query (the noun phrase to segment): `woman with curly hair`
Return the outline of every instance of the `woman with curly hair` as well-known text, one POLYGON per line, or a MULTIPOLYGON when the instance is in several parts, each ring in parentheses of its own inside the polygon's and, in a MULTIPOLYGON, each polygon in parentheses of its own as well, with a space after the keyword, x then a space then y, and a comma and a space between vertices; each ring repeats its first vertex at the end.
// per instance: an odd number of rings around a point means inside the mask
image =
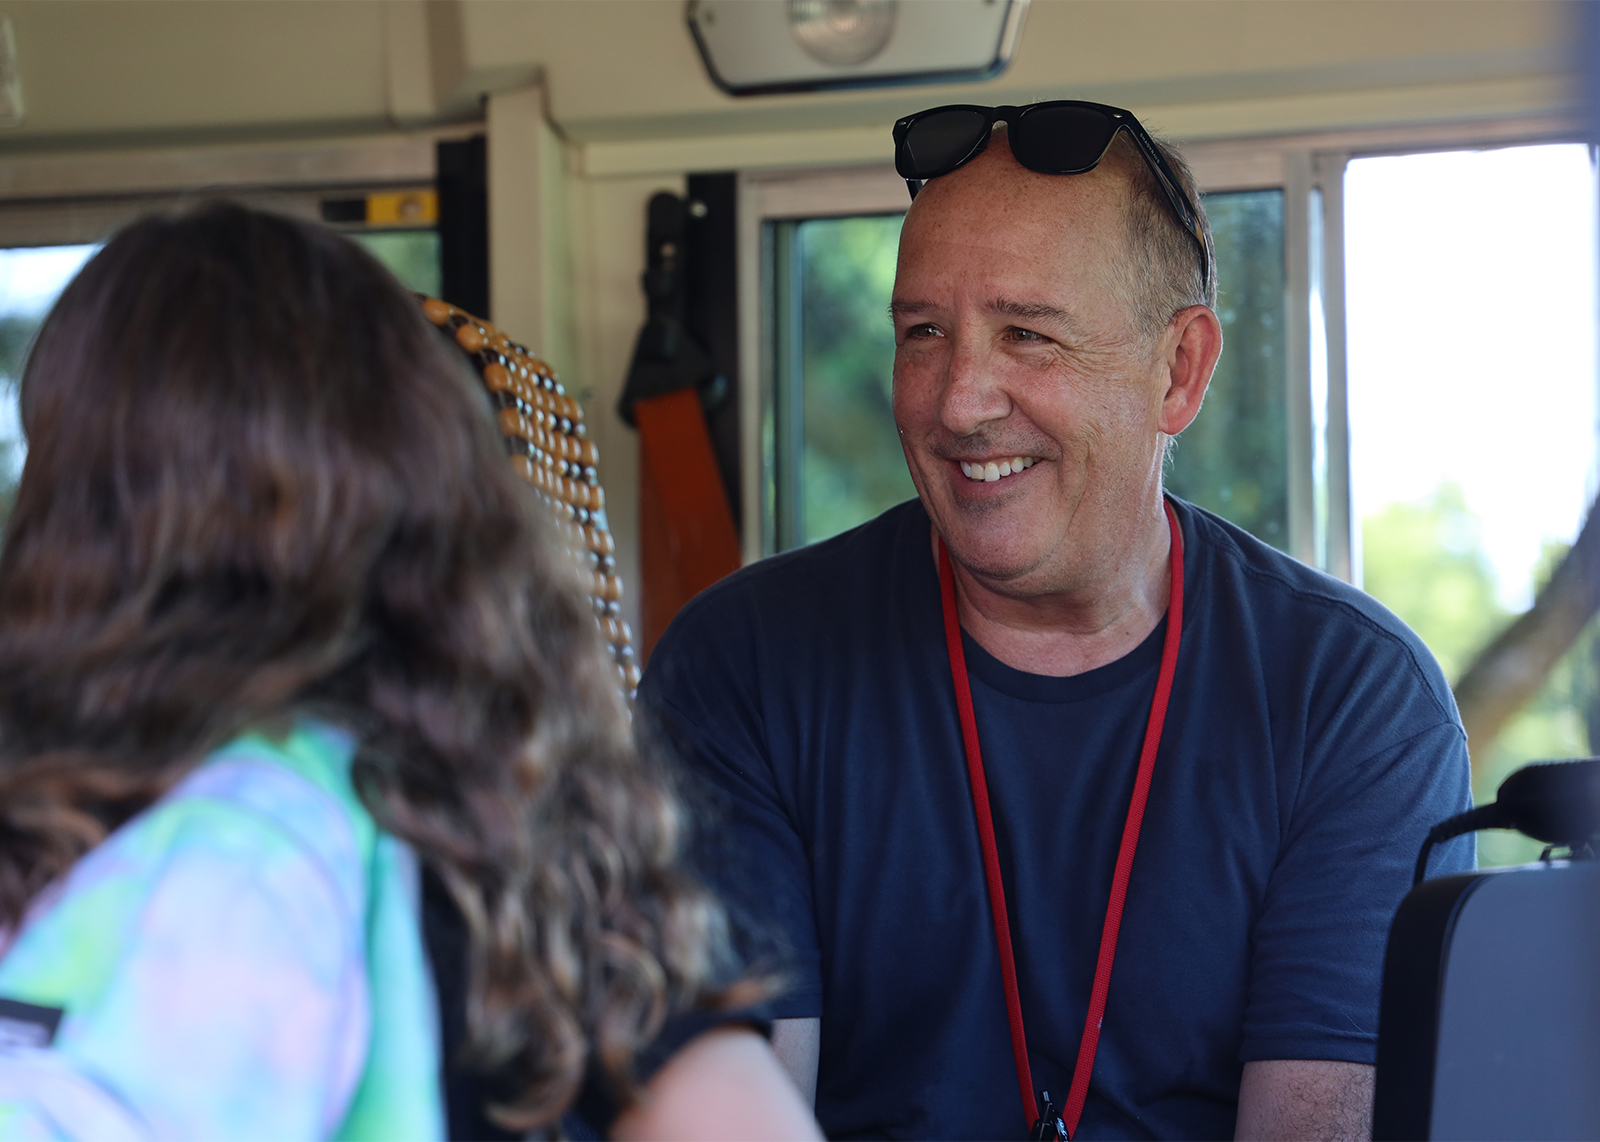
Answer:
POLYGON ((20 388, 29 451, 0 561, 0 1136, 117 1138, 426 1138, 466 1122, 513 1135, 549 1129, 574 1104, 620 1107, 615 1136, 813 1136, 815 1127, 756 1029, 765 983, 738 975, 718 905, 676 865, 687 821, 666 772, 638 749, 576 572, 507 462, 483 395, 398 283, 351 242, 311 224, 224 204, 138 222, 114 237, 69 286, 42 327, 20 388), (446 904, 459 938, 424 940, 421 880, 446 904), (488 1107, 451 1105, 445 1088, 487 1093, 488 1107), (439 996, 449 1028, 453 990, 464 1031, 441 1038, 439 996), (660 1065, 682 1028, 707 1029, 660 1065))

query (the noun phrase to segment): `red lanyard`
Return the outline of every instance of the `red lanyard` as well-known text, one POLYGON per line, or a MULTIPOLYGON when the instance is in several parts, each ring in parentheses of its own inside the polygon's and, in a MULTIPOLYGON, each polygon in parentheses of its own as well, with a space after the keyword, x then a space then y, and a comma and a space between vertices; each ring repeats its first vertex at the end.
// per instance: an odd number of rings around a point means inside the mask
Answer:
MULTIPOLYGON (((1164 503, 1171 535, 1169 607, 1161 665, 1120 845, 1100 943, 1090 1001, 1069 1094, 1061 1113, 1069 1138, 1075 1133, 1086 1098, 1103 1018, 1125 898, 1171 692, 1182 631, 1183 579, 1183 538, 1171 503, 1164 503)), ((948 653, 953 678, 999 956, 1013 1051, 1026 1122, 1033 1125, 1038 1112, 1027 1048, 1009 923, 958 615, 953 570, 943 541, 939 542, 939 570, 948 653)))

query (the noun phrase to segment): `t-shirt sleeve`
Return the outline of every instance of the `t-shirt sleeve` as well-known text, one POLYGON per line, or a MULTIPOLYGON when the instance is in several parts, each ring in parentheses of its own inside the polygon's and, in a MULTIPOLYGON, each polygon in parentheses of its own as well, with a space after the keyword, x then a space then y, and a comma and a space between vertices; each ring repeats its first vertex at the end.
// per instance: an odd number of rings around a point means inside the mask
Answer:
MULTIPOLYGON (((1363 758, 1334 748, 1308 766, 1261 911, 1253 929, 1251 979, 1240 1060, 1301 1059, 1374 1063, 1383 956, 1392 917, 1411 885, 1415 859, 1427 831, 1436 823, 1471 806, 1466 738, 1452 717, 1363 758)), ((1469 835, 1440 847, 1430 862, 1431 875, 1468 870, 1475 864, 1475 843, 1469 835)))
POLYGON ((26 982, 27 998, 66 1009, 53 1046, 0 1058, 3 1133, 23 1132, 23 1122, 48 1123, 63 1136, 246 1137, 327 1137, 339 1125, 360 1072, 369 1026, 359 915, 330 881, 324 868, 280 832, 240 812, 192 800, 161 811, 97 849, 63 896, 8 956, 0 991, 13 992, 26 982))
POLYGON ((695 869, 727 905, 737 947, 750 967, 779 972, 786 986, 767 1008, 774 1019, 821 1016, 820 956, 813 910, 810 864, 792 796, 768 745, 762 689, 774 682, 761 676, 761 634, 757 620, 729 603, 728 591, 702 598, 681 614, 654 651, 639 690, 643 729, 673 753, 687 772, 686 790, 697 822, 692 856, 695 869))

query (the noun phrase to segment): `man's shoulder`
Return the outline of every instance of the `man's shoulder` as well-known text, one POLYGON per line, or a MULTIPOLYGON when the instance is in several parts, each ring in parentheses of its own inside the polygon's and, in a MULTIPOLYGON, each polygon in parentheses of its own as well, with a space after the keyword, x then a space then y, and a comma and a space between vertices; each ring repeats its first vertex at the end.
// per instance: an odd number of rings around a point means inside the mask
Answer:
POLYGON ((1203 579, 1205 604, 1216 620, 1243 628, 1251 639, 1269 652, 1321 659, 1329 668, 1337 665, 1361 671, 1399 671, 1427 691, 1442 718, 1455 720, 1454 702, 1438 664, 1418 635, 1374 597, 1273 547, 1226 520, 1192 504, 1180 504, 1187 529, 1200 548, 1192 565, 1203 579))
POLYGON ((1235 593, 1261 607, 1275 610, 1310 608, 1328 621, 1348 627, 1352 634, 1363 632, 1384 640, 1392 639, 1420 648, 1422 644, 1408 627, 1371 595, 1268 544, 1220 516, 1192 504, 1182 504, 1192 530, 1199 542, 1202 573, 1215 580, 1208 584, 1211 594, 1235 593))

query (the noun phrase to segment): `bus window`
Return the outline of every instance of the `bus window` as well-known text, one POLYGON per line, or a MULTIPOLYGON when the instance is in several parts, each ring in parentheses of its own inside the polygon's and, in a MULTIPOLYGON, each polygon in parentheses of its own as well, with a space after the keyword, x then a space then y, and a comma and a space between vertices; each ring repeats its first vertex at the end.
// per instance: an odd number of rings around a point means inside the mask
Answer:
POLYGON ((387 267, 408 289, 433 297, 440 295, 439 233, 433 229, 384 231, 378 230, 349 232, 348 236, 352 238, 387 267))
POLYGON ((915 495, 897 440, 890 403, 895 338, 888 312, 902 215, 872 215, 771 223, 780 345, 775 406, 778 548, 786 549, 834 536, 915 495))
MULTIPOLYGON (((1577 535, 1596 486, 1596 173, 1588 146, 1568 144, 1353 159, 1345 176, 1345 224, 1352 480, 1365 587, 1424 638, 1453 686, 1484 647, 1531 604, 1535 592, 1577 535)), ((1493 743, 1473 742, 1475 797, 1485 803, 1510 771, 1530 759, 1594 754, 1600 698, 1600 644, 1593 624, 1493 743)), ((1479 835, 1481 864, 1515 864, 1538 856, 1539 845, 1517 834, 1492 830, 1479 835)))
POLYGON ((1288 473, 1285 334, 1284 197, 1281 188, 1206 195, 1204 201, 1213 231, 1219 284, 1218 313, 1224 332, 1224 349, 1211 382, 1201 414, 1173 443, 1165 482, 1170 492, 1218 514, 1280 549, 1288 548, 1288 473))
POLYGON ((42 320, 62 290, 99 246, 90 244, 0 249, 0 525, 9 514, 26 454, 26 446, 18 413, 18 385, 27 355, 42 320))

